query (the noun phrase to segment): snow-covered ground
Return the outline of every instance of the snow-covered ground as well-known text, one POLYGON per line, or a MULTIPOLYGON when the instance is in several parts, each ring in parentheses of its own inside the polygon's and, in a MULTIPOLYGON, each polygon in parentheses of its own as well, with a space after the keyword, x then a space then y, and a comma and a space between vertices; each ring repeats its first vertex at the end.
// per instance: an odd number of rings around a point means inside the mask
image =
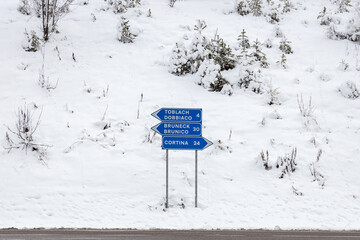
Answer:
MULTIPOLYGON (((17 11, 18 1, 2 0, 0 4, 0 133, 1 145, 6 147, 7 126, 15 130, 16 111, 25 104, 32 110, 35 123, 42 109, 41 122, 33 137, 36 142, 51 145, 43 162, 39 161, 36 152, 14 149, 9 153, 4 149, 0 151, 0 228, 66 227, 119 228, 163 228, 186 229, 198 228, 335 229, 360 229, 360 99, 346 99, 338 90, 343 83, 350 80, 360 86, 359 43, 327 39, 325 27, 320 25, 317 16, 323 7, 330 4, 328 0, 293 0, 295 8, 283 16, 279 26, 291 44, 295 54, 286 55, 288 68, 284 69, 276 62, 280 60, 279 39, 274 36, 274 25, 267 22, 264 17, 241 16, 234 12, 234 0, 185 0, 176 2, 174 7, 170 8, 167 0, 143 0, 141 5, 122 14, 114 14, 111 10, 101 11, 107 4, 101 0, 90 0, 87 6, 76 0, 67 15, 60 19, 58 26, 59 34, 53 34, 45 47, 45 74, 54 85, 58 80, 57 88, 49 92, 38 85, 38 76, 42 63, 41 52, 26 52, 21 48, 25 31, 35 30, 41 37, 40 20, 34 16, 24 16, 17 11), (205 20, 208 26, 202 33, 210 38, 217 32, 231 46, 237 46, 237 36, 245 29, 252 43, 257 37, 261 43, 269 38, 273 39, 274 48, 264 50, 271 66, 262 73, 279 92, 280 105, 268 105, 269 94, 257 94, 234 85, 234 93, 230 96, 208 91, 195 83, 197 75, 176 76, 169 73, 169 61, 175 43, 193 35, 193 27, 198 19, 205 20), (194 151, 170 151, 169 209, 164 210, 165 185, 165 153, 161 148, 161 138, 149 129, 159 122, 150 114, 162 107, 190 107, 203 109, 203 136, 214 142, 213 146, 199 153, 199 208, 194 208, 194 151), (116 28, 121 16, 128 17, 133 32, 139 34, 133 44, 123 44, 117 40, 116 28), (275 167, 277 159, 290 153, 297 148, 296 171, 281 177, 281 170, 275 167), (305 118, 300 113, 297 99, 302 95, 306 107, 310 97, 314 108, 313 117, 305 118), (272 170, 265 170, 259 154, 268 151, 272 170), (320 180, 315 182, 310 170, 314 165, 320 180), (350 65, 346 72, 338 66, 343 59, 350 65), (153 17, 146 17, 150 8, 153 17), (105 125, 112 126, 104 130, 105 125)), ((236 82, 240 66, 224 74, 232 84, 236 82)), ((9 133, 13 140, 18 140, 9 133)))

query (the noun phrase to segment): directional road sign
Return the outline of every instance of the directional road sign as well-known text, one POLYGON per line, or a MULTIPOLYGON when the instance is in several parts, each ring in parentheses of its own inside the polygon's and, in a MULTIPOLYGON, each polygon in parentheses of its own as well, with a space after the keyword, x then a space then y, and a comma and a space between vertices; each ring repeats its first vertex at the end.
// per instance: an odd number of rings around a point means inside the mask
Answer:
POLYGON ((162 149, 179 150, 202 150, 212 145, 213 143, 205 138, 200 136, 201 137, 187 137, 167 136, 163 136, 162 141, 162 149))
POLYGON ((153 130, 161 135, 175 135, 180 136, 178 135, 185 136, 201 136, 202 132, 202 127, 201 123, 196 123, 176 122, 163 122, 156 125, 151 128, 153 130))
POLYGON ((151 114, 153 116, 159 120, 165 122, 201 122, 202 120, 202 109, 188 108, 187 109, 181 108, 162 108, 158 110, 151 114))

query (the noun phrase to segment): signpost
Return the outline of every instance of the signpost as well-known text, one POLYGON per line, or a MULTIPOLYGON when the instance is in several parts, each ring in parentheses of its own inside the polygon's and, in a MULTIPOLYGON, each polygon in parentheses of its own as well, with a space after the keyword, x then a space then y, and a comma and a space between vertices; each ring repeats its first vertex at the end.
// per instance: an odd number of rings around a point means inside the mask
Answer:
POLYGON ((151 114, 153 116, 159 120, 165 122, 201 122, 202 120, 202 109, 194 109, 174 108, 162 108, 158 110, 151 114))
POLYGON ((211 142, 205 138, 201 137, 187 137, 167 136, 163 136, 162 141, 162 149, 181 150, 202 150, 212 145, 212 142, 211 142))
POLYGON ((201 136, 202 130, 202 128, 201 123, 189 123, 169 122, 163 122, 156 125, 151 128, 153 130, 161 135, 172 135, 185 136, 183 135, 190 136, 201 136))
POLYGON ((151 129, 163 136, 162 139, 162 149, 166 149, 166 198, 165 207, 168 208, 168 170, 169 166, 168 161, 168 150, 195 150, 195 207, 197 207, 197 186, 198 156, 198 150, 202 150, 212 145, 212 142, 203 137, 202 136, 202 109, 192 108, 162 108, 150 114, 162 122, 152 127, 151 129))

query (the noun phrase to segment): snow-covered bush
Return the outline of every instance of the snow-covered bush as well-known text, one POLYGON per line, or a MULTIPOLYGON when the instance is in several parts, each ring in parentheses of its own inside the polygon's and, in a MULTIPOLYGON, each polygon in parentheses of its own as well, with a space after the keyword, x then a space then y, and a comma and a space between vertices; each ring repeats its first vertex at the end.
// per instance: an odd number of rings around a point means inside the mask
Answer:
POLYGON ((261 16, 262 14, 262 0, 251 0, 250 2, 250 6, 251 12, 252 12, 254 16, 261 16))
POLYGON ((121 19, 117 26, 117 37, 120 42, 125 43, 132 43, 135 38, 135 36, 131 33, 130 29, 129 20, 128 21, 125 17, 121 17, 121 19))
POLYGON ((259 79, 261 76, 261 72, 259 69, 258 71, 249 69, 247 68, 245 68, 240 71, 240 74, 238 82, 239 87, 245 89, 249 89, 255 93, 262 93, 263 91, 262 87, 262 83, 259 79))
POLYGON ((235 68, 237 63, 241 64, 240 72, 237 84, 240 88, 249 89, 256 93, 262 93, 261 72, 258 68, 267 68, 269 65, 265 54, 261 48, 261 43, 257 40, 251 45, 244 29, 238 37, 238 43, 235 49, 238 55, 233 54, 233 49, 216 33, 213 39, 210 40, 201 33, 206 27, 206 22, 198 20, 194 28, 195 32, 190 43, 186 45, 177 43, 173 49, 170 61, 170 72, 175 75, 181 75, 197 73, 199 79, 197 83, 210 91, 219 92, 230 95, 233 93, 232 85, 227 79, 223 77, 222 72, 231 70, 235 68))
POLYGON ((346 98, 353 99, 355 99, 359 97, 360 96, 360 92, 356 85, 353 81, 348 81, 341 84, 341 86, 339 88, 340 93, 346 98))
POLYGON ((249 14, 251 10, 249 6, 249 4, 248 0, 240 0, 236 5, 236 10, 239 15, 244 16, 249 14))
POLYGON ((141 4, 140 0, 105 0, 112 8, 114 13, 116 14, 118 13, 122 13, 126 11, 127 11, 128 8, 134 8, 139 5, 141 4))
POLYGON ((203 61, 199 68, 198 72, 198 76, 200 77, 199 85, 203 86, 205 88, 211 90, 209 91, 221 92, 225 94, 231 95, 232 94, 232 90, 231 86, 227 80, 221 75, 221 66, 218 64, 212 59, 205 59, 207 60, 203 61))
POLYGON ((17 9, 19 12, 25 15, 30 15, 31 13, 31 7, 29 1, 30 0, 20 0, 20 2, 17 9))
POLYGON ((207 37, 202 35, 202 31, 207 27, 206 22, 202 20, 197 20, 197 22, 195 26, 194 27, 195 33, 192 40, 189 51, 189 59, 191 66, 191 73, 195 73, 198 71, 199 67, 204 60, 205 60, 209 53, 207 47, 210 41, 209 41, 207 37))
POLYGON ((178 76, 187 74, 191 72, 191 66, 188 58, 188 54, 187 51, 182 43, 176 43, 176 45, 173 49, 172 51, 172 55, 170 61, 170 72, 173 74, 178 76))
POLYGON ((35 52, 39 50, 41 43, 41 41, 39 37, 37 36, 35 31, 30 31, 30 35, 25 29, 24 36, 25 34, 24 39, 22 45, 23 49, 26 51, 31 52, 35 52))
POLYGON ((253 16, 262 16, 266 17, 267 21, 274 24, 280 22, 280 15, 290 12, 293 7, 292 3, 288 0, 238 0, 235 5, 235 9, 238 14, 242 16, 250 14, 251 12, 253 16))
POLYGON ((109 1, 109 3, 111 2, 110 6, 111 4, 113 8, 113 12, 117 14, 117 13, 121 13, 125 12, 127 8, 126 9, 126 5, 124 5, 124 4, 121 0, 118 0, 114 1, 109 1))
POLYGON ((320 20, 320 24, 328 26, 327 34, 330 39, 347 39, 356 42, 360 42, 360 2, 356 0, 336 0, 331 2, 334 4, 328 8, 324 7, 323 11, 320 12, 318 18, 320 20))
POLYGON ((181 43, 176 43, 176 45, 173 49, 170 61, 170 72, 175 75, 184 75, 189 73, 194 74, 199 78, 198 84, 211 91, 220 92, 224 94, 231 95, 233 92, 231 84, 222 76, 221 71, 229 70, 234 68, 237 60, 231 49, 217 33, 211 41, 201 33, 206 27, 205 21, 198 20, 194 28, 195 33, 194 34, 190 44, 186 47, 181 43))
POLYGON ((349 8, 353 5, 350 4, 351 0, 335 0, 334 3, 337 4, 338 8, 338 12, 340 13, 349 12, 349 8))
POLYGON ((330 24, 331 23, 340 24, 340 17, 339 17, 332 12, 327 10, 327 9, 325 6, 322 11, 319 14, 317 18, 318 19, 320 20, 320 25, 324 25, 329 26, 330 24))
POLYGON ((269 23, 275 24, 279 22, 280 22, 280 15, 278 11, 276 10, 278 9, 273 9, 267 14, 266 19, 269 23))

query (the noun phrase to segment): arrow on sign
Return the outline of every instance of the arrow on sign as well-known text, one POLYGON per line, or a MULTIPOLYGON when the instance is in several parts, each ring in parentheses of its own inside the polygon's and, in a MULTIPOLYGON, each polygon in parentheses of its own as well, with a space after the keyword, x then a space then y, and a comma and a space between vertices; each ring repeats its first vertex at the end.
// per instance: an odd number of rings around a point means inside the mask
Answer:
POLYGON ((201 136, 202 128, 201 123, 194 123, 174 122, 162 122, 152 127, 151 129, 161 135, 174 135, 193 136, 201 136))
POLYGON ((162 149, 183 150, 202 150, 212 145, 213 143, 205 138, 203 137, 185 137, 167 136, 163 136, 162 141, 162 149))
POLYGON ((189 109, 177 108, 162 108, 151 114, 151 115, 161 121, 172 122, 176 122, 174 121, 181 122, 201 122, 202 118, 202 109, 188 108, 189 109))

